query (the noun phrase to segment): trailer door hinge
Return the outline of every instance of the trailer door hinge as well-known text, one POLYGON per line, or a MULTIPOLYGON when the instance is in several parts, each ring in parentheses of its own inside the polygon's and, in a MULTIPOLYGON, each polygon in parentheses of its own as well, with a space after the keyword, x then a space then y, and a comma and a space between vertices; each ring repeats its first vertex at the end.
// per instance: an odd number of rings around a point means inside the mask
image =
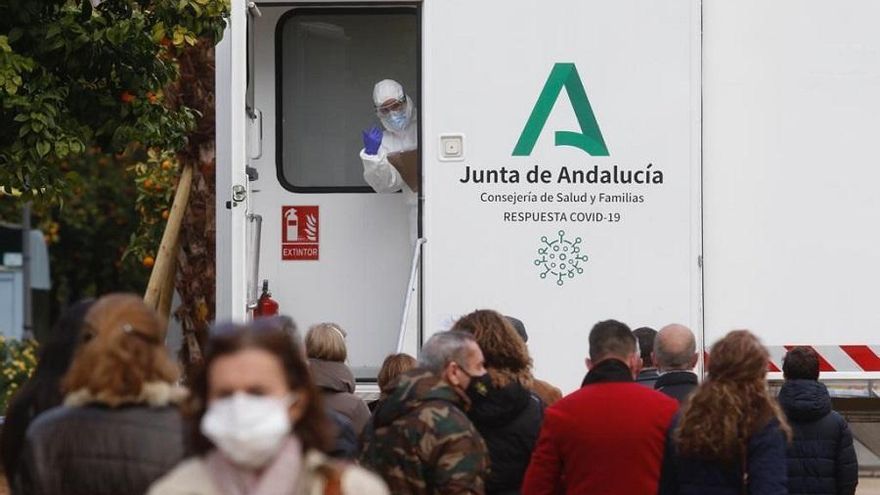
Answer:
POLYGON ((242 185, 236 185, 232 187, 232 201, 226 201, 226 208, 230 209, 236 206, 240 203, 245 201, 247 196, 247 189, 242 185))
POLYGON ((702 269, 703 267, 703 256, 701 255, 700 254, 697 258, 697 260, 698 268, 702 269))
POLYGON ((236 202, 241 202, 245 201, 247 195, 245 186, 241 185, 234 185, 232 189, 233 195, 233 200, 236 202))

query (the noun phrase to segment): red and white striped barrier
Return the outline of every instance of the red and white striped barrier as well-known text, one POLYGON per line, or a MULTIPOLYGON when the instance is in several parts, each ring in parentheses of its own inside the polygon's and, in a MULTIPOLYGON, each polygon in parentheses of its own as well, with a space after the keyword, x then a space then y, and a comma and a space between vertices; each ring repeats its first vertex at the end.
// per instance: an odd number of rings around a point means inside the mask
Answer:
MULTIPOLYGON (((844 345, 836 346, 830 345, 828 346, 807 346, 814 349, 819 355, 821 372, 880 372, 880 345, 844 345)), ((768 350, 771 357, 771 362, 769 367, 771 372, 781 372, 783 359, 787 351, 796 346, 790 345, 788 346, 769 346, 768 350)))

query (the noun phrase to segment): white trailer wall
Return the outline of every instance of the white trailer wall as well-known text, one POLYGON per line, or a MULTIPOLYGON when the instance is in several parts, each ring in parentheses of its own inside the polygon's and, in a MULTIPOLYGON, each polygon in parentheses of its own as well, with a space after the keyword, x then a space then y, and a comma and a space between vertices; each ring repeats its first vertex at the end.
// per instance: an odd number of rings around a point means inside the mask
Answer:
POLYGON ((831 367, 841 373, 824 373, 825 378, 869 377, 860 370, 880 371, 880 360, 876 359, 880 313, 877 303, 880 257, 877 242, 880 237, 880 171, 876 152, 880 123, 880 2, 873 0, 703 0, 703 43, 705 324, 707 344, 734 328, 753 328, 772 349, 777 367, 787 344, 815 345, 831 367))
POLYGON ((426 334, 446 327, 453 318, 478 308, 494 308, 525 321, 536 375, 572 392, 584 376, 588 330, 597 321, 617 317, 634 327, 680 322, 699 329, 700 280, 697 260, 699 253, 699 2, 691 0, 515 1, 432 0, 424 2, 423 143, 424 154, 426 259, 425 272, 426 334), (581 132, 568 92, 562 90, 530 156, 513 156, 513 151, 554 66, 565 63, 575 65, 608 150, 608 156, 595 156, 575 147, 554 145, 555 131, 581 132), (646 170, 663 172, 663 184, 616 184, 568 183, 560 178, 561 170, 646 170), (540 276, 552 263, 538 251, 558 239, 560 230, 588 256, 569 277, 540 276), (468 166, 471 170, 518 171, 518 182, 463 183, 468 166), (561 202, 559 196, 569 194, 641 196, 642 202, 594 203, 561 202), (463 134, 464 150, 462 159, 441 156, 440 139, 463 134), (488 195, 537 195, 514 204, 485 201, 488 195), (550 174, 547 183, 530 183, 526 174, 536 166, 550 174), (510 221, 523 215, 544 213, 545 220, 510 221), (581 214, 604 214, 604 220, 585 221, 581 214))

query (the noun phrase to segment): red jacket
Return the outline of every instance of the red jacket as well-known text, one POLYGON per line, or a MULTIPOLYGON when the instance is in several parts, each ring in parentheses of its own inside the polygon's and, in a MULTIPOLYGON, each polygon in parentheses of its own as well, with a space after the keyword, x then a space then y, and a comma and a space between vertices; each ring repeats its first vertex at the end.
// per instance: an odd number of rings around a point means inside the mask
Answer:
POLYGON ((546 409, 541 432, 526 473, 522 491, 523 495, 560 494, 654 495, 657 491, 667 429, 678 407, 678 403, 665 395, 633 382, 627 367, 621 361, 609 360, 592 369, 587 379, 590 383, 546 409))

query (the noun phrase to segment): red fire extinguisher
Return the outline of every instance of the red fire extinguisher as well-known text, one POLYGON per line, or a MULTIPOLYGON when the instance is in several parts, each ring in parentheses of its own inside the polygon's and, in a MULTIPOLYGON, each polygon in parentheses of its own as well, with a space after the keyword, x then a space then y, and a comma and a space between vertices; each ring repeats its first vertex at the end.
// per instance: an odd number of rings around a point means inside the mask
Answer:
POLYGON ((278 314, 279 310, 279 304, 273 298, 268 286, 268 280, 263 280, 262 291, 253 314, 255 318, 261 317, 274 316, 278 314))

